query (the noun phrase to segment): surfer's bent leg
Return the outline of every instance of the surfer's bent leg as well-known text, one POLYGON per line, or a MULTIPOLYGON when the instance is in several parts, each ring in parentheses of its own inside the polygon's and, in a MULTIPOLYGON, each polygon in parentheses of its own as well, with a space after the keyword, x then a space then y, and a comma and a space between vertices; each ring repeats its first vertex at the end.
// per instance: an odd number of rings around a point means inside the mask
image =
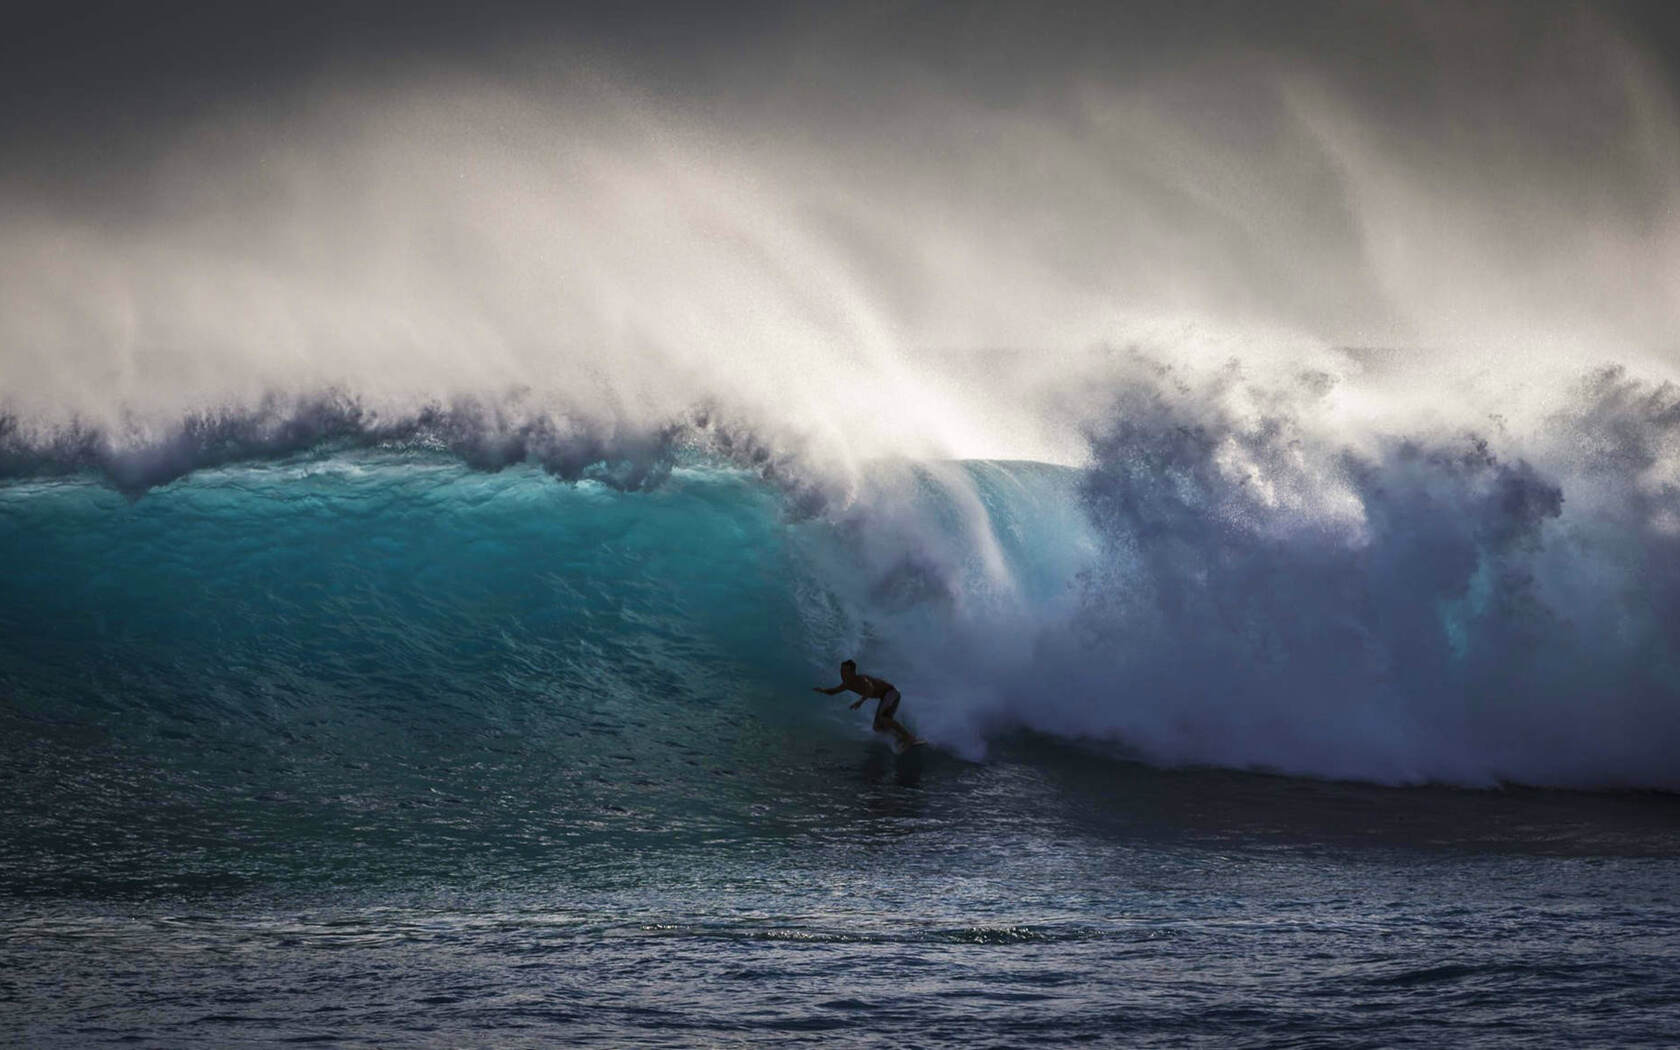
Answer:
POLYGON ((897 724, 893 717, 901 700, 901 695, 895 687, 886 691, 882 696, 878 704, 875 714, 873 728, 877 731, 885 731, 897 724))

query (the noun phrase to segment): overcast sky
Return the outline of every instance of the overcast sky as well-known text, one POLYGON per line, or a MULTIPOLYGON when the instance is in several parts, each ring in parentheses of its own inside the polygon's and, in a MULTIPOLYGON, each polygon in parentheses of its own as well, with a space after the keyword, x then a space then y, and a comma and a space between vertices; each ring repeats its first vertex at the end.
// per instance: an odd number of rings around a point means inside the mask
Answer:
POLYGON ((469 4, 422 0, 250 5, 162 0, 156 3, 44 3, 19 6, 0 40, 0 98, 8 140, 18 145, 121 133, 129 122, 167 126, 293 83, 364 73, 452 68, 517 78, 536 76, 556 62, 590 61, 619 68, 657 90, 719 101, 764 101, 792 85, 839 108, 886 103, 914 81, 936 80, 951 90, 994 105, 1022 104, 1080 78, 1125 84, 1174 67, 1203 64, 1198 75, 1217 82, 1220 62, 1238 48, 1323 72, 1393 121, 1431 121, 1462 92, 1504 93, 1531 79, 1567 79, 1569 56, 1599 31, 1618 35, 1662 71, 1670 89, 1680 50, 1680 11, 1660 0, 1648 2, 1465 4, 1397 2, 1299 2, 977 3, 574 2, 561 4, 484 0, 469 4))

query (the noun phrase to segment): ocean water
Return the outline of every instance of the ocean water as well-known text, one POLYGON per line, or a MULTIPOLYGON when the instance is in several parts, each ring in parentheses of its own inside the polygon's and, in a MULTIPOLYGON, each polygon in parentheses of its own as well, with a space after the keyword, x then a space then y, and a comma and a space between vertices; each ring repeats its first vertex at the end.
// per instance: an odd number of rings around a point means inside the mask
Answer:
POLYGON ((1219 443, 1132 412, 1079 469, 1021 462, 880 462, 839 497, 713 455, 675 455, 653 476, 585 472, 563 481, 533 461, 490 472, 422 443, 325 444, 186 472, 143 491, 99 475, 16 469, 0 496, 0 1044, 34 1047, 741 1045, 1673 1046, 1680 1037, 1680 808, 1673 664, 1667 534, 1579 507, 1548 474, 1476 447, 1397 444, 1345 467, 1362 525, 1287 501, 1249 502, 1208 464, 1219 443), (902 715, 931 745, 895 755, 843 701, 811 693, 849 655, 905 692, 902 715))

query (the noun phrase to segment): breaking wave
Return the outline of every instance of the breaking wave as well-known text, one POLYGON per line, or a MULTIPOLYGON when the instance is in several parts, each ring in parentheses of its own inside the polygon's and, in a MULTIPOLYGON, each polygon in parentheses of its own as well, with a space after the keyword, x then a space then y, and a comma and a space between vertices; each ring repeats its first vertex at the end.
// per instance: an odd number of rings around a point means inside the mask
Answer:
POLYGON ((348 399, 188 422, 164 442, 127 448, 91 431, 31 444, 10 430, 0 493, 0 667, 9 703, 35 717, 213 735, 493 720, 559 736, 585 703, 591 719, 691 728, 696 748, 741 717, 786 722, 797 732, 864 734, 808 693, 846 655, 901 686, 912 725, 944 747, 979 758, 995 735, 1021 727, 1115 746, 1152 762, 1218 765, 1374 781, 1680 788, 1680 491, 1668 471, 1680 436, 1680 393, 1609 369, 1579 382, 1565 411, 1519 441, 1498 431, 1377 434, 1353 441, 1321 422, 1336 391, 1323 375, 1266 385, 1233 368, 1201 379, 1129 354, 1076 467, 1021 461, 877 459, 834 477, 790 449, 698 413, 638 436, 576 433, 558 421, 502 426, 481 410, 439 410, 396 421, 368 418, 348 399))

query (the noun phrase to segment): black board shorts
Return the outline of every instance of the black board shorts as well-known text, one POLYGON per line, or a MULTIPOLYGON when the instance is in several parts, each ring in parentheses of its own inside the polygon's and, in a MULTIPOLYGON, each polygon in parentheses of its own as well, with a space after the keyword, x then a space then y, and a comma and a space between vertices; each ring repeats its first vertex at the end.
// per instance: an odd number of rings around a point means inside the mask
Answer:
POLYGON ((895 688, 889 688, 882 696, 876 712, 877 719, 885 719, 893 716, 897 709, 901 700, 901 693, 895 688))

